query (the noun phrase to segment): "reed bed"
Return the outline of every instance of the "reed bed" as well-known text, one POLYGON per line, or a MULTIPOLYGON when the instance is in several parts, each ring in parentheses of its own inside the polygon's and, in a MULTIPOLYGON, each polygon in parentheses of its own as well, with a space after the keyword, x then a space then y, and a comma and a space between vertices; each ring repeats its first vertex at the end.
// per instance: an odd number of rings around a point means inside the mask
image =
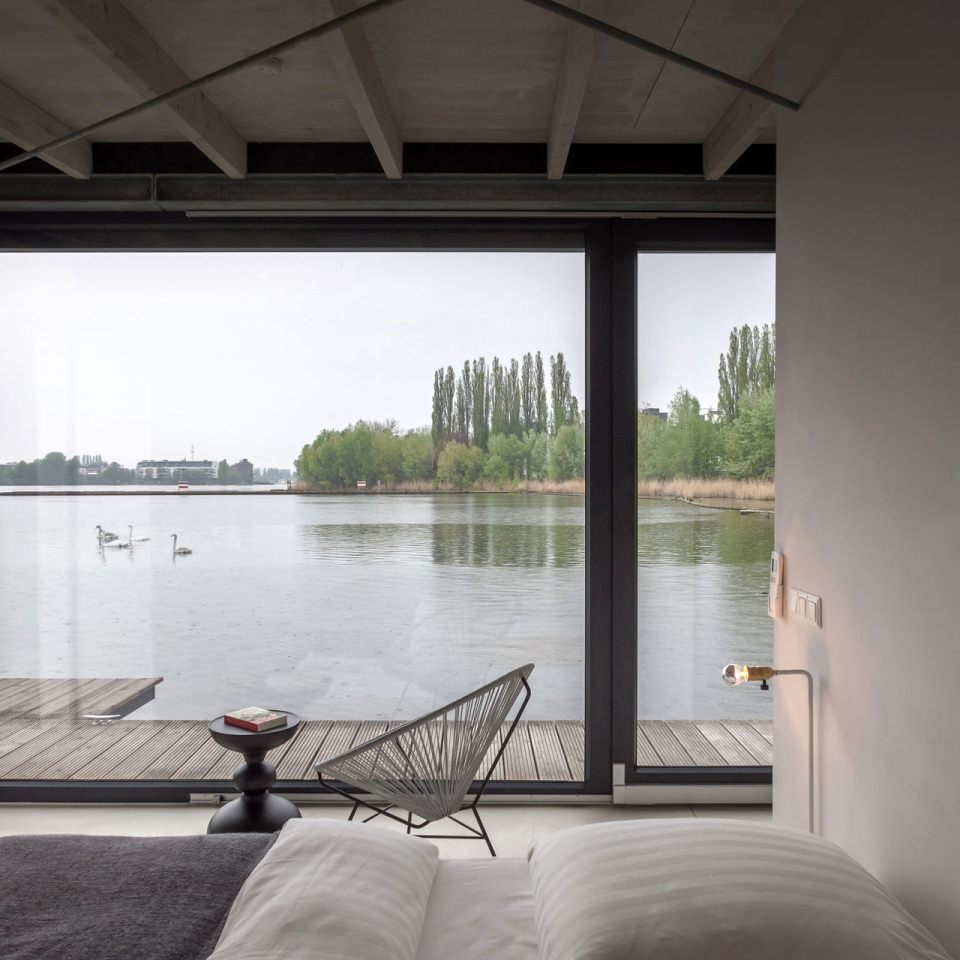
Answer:
POLYGON ((713 478, 676 478, 668 480, 641 480, 638 485, 639 496, 652 497, 669 497, 689 500, 702 499, 720 499, 760 501, 773 501, 775 489, 773 480, 755 479, 713 478))
MULTIPOLYGON (((638 482, 638 495, 644 497, 695 500, 774 501, 774 481, 757 479, 740 480, 731 478, 676 478, 669 480, 647 480, 638 482)), ((424 494, 465 492, 461 489, 429 480, 420 480, 377 485, 372 483, 359 490, 354 487, 332 487, 311 488, 301 485, 295 488, 304 493, 359 494, 424 494)), ((576 496, 583 496, 585 492, 584 480, 571 480, 560 482, 524 480, 501 483, 483 481, 470 488, 469 492, 542 494, 576 496)))

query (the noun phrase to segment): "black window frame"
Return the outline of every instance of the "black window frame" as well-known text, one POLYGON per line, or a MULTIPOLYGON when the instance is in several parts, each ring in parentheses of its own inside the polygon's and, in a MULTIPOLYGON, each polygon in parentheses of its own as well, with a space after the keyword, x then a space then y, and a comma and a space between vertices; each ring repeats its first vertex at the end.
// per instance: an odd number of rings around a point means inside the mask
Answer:
MULTIPOLYGON (((41 251, 400 251, 583 250, 585 275, 586 440, 584 668, 585 776, 579 783, 491 782, 488 793, 608 799, 613 793, 613 764, 626 764, 627 783, 770 782, 770 768, 637 768, 635 764, 636 696, 636 384, 637 378, 636 255, 639 250, 773 250, 772 218, 660 218, 631 220, 609 217, 430 218, 410 216, 383 218, 184 217, 180 214, 0 214, 0 250, 41 251)), ((230 786, 211 781, 6 781, 0 782, 0 801, 186 801, 195 793, 215 793, 230 786)), ((280 782, 276 789, 300 795, 323 791, 317 783, 280 782)))

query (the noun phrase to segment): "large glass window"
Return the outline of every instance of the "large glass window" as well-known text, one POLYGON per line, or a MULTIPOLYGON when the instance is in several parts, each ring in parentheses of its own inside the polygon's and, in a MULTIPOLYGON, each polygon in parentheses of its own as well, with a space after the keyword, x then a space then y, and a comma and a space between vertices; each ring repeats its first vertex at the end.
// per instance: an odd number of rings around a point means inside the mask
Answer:
POLYGON ((772 622, 765 611, 768 568, 773 545, 775 342, 773 253, 640 253, 637 260, 638 393, 637 398, 638 551, 637 562, 637 761, 640 766, 748 766, 769 764, 771 696, 754 685, 732 688, 720 682, 721 667, 729 661, 767 663, 772 655, 772 622))
POLYGON ((281 777, 306 777, 318 752, 343 749, 395 721, 415 717, 529 660, 536 664, 527 726, 501 774, 509 779, 579 780, 583 775, 584 633, 584 256, 580 252, 112 253, 0 254, 0 309, 6 321, 0 380, 5 413, 0 428, 0 592, 0 712, 13 732, 34 724, 7 753, 0 741, 0 779, 226 779, 238 759, 210 746, 202 720, 252 704, 295 711, 311 722, 291 745, 281 777), (59 751, 48 724, 125 709, 144 695, 135 682, 117 690, 105 681, 161 677, 154 699, 93 733, 90 750, 59 751))

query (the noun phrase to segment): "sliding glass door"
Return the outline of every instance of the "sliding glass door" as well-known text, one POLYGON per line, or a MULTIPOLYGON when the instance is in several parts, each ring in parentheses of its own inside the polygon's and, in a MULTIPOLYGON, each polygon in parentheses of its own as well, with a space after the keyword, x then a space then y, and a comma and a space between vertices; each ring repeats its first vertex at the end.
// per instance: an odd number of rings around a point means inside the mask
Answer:
POLYGON ((621 481, 630 476, 631 494, 622 496, 624 563, 628 546, 634 556, 630 570, 620 569, 616 577, 626 621, 634 624, 631 636, 624 630, 614 641, 629 666, 629 681, 620 682, 617 740, 628 782, 751 782, 768 775, 772 752, 772 705, 768 691, 725 686, 719 675, 726 662, 769 662, 772 656, 772 622, 765 611, 768 568, 773 547, 775 394, 774 255, 768 244, 735 225, 718 225, 712 233, 659 244, 651 229, 623 237, 622 269, 629 279, 636 348, 630 372, 623 361, 621 374, 632 386, 630 461, 620 459, 621 481))

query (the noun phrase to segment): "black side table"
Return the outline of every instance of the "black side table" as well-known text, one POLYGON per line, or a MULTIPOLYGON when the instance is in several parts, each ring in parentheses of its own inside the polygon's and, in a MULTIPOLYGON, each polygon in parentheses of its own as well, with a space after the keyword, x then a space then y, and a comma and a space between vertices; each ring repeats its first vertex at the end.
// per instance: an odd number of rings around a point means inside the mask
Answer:
POLYGON ((215 813, 208 826, 207 833, 261 832, 270 833, 279 830, 286 821, 301 816, 299 809, 289 800, 269 792, 276 780, 276 771, 273 765, 265 761, 266 753, 286 742, 295 735, 301 721, 297 714, 287 713, 287 725, 262 732, 257 732, 226 724, 222 715, 209 723, 210 736, 220 745, 242 753, 246 762, 234 774, 233 781, 242 796, 227 803, 215 813))

